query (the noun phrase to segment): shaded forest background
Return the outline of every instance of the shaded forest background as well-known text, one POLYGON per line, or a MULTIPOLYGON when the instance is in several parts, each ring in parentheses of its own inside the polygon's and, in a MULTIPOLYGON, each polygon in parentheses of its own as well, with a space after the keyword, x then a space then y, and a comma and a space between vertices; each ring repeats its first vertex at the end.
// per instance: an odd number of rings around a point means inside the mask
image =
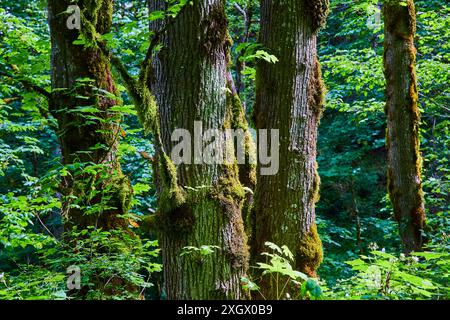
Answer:
MULTIPOLYGON (((424 160, 423 181, 426 203, 427 226, 425 230, 426 252, 418 257, 402 257, 398 230, 387 195, 385 138, 386 128, 383 64, 383 22, 378 1, 357 1, 332 0, 326 27, 320 32, 318 49, 327 90, 326 108, 319 128, 318 153, 319 173, 321 177, 320 201, 317 206, 318 230, 324 246, 324 260, 318 272, 323 298, 424 298, 448 298, 450 210, 450 67, 450 7, 445 0, 417 1, 417 66, 420 108, 422 112, 421 145, 424 160), (386 290, 386 280, 396 272, 390 288, 386 290)), ((89 236, 76 245, 76 249, 68 249, 61 240, 60 196, 55 190, 68 171, 61 163, 58 140, 54 131, 55 121, 49 114, 46 99, 30 89, 35 84, 45 88, 50 86, 50 44, 45 1, 0 1, 0 295, 0 299, 23 298, 35 299, 66 298, 71 294, 65 290, 67 266, 76 265, 82 267, 87 298, 95 299, 111 297, 122 299, 135 297, 160 298, 161 267, 156 238, 150 217, 158 209, 150 160, 155 151, 139 123, 130 98, 117 76, 123 104, 117 111, 121 120, 121 142, 119 150, 123 172, 130 178, 134 191, 133 206, 128 218, 129 228, 141 236, 137 238, 124 233, 92 229, 75 231, 89 236), (98 279, 112 279, 115 274, 140 288, 136 291, 109 289, 110 282, 104 281, 102 290, 89 290, 98 279), (4 76, 15 71, 16 77, 4 76)), ((248 0, 227 1, 230 36, 233 40, 232 53, 232 69, 247 115, 251 114, 255 100, 255 47, 251 45, 257 41, 259 12, 257 1, 253 3, 252 15, 247 22, 240 9, 248 7, 248 0)), ((130 72, 137 74, 149 44, 148 11, 144 1, 128 1, 116 0, 112 31, 105 36, 112 51, 121 58, 130 72)))

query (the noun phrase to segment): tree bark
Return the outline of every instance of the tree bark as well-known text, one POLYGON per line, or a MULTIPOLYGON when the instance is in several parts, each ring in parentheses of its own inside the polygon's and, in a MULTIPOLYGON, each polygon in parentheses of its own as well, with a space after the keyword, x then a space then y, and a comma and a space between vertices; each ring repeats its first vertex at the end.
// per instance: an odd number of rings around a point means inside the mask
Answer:
POLYGON ((129 180, 122 174, 117 152, 120 130, 117 115, 109 109, 119 104, 118 92, 111 73, 108 58, 98 46, 97 36, 108 33, 111 26, 113 0, 86 0, 78 2, 82 15, 81 30, 70 30, 66 24, 70 14, 65 13, 73 2, 69 0, 48 0, 49 23, 51 35, 51 73, 53 94, 49 104, 51 112, 58 122, 63 164, 68 165, 79 163, 83 165, 99 165, 94 173, 81 172, 75 169, 70 169, 70 174, 63 178, 63 193, 66 197, 62 207, 67 219, 67 226, 76 226, 80 227, 95 226, 107 229, 125 227, 129 224, 119 216, 128 212, 131 202, 132 189, 129 180), (79 36, 81 31, 87 43, 83 45, 72 44, 79 36), (93 112, 83 113, 78 109, 87 106, 96 108, 93 112), (88 211, 96 206, 100 209, 88 211), (79 79, 86 79, 82 83, 79 79))
MULTIPOLYGON (((161 38, 162 49, 158 52, 148 72, 148 84, 155 95, 158 107, 160 145, 157 149, 157 168, 156 177, 159 195, 159 210, 157 214, 164 269, 164 289, 167 299, 240 299, 244 297, 240 284, 240 278, 245 275, 248 262, 247 248, 241 210, 245 197, 245 192, 239 180, 239 171, 237 165, 211 164, 179 164, 176 168, 168 154, 177 143, 171 141, 171 134, 176 129, 187 129, 194 138, 194 121, 201 121, 204 130, 232 128, 233 112, 227 96, 227 63, 230 44, 223 0, 195 0, 178 15, 161 38), (211 255, 203 256, 197 253, 181 255, 187 245, 199 248, 204 245, 218 246, 211 255)), ((150 11, 165 9, 165 1, 149 1, 150 11)), ((160 29, 162 24, 155 21, 151 26, 154 31, 160 29)))
MULTIPOLYGON (((286 244, 295 254, 295 268, 313 276, 322 260, 322 246, 315 223, 315 204, 319 197, 319 177, 317 172, 316 153, 317 130, 324 103, 324 87, 316 51, 317 33, 326 18, 328 7, 328 1, 319 1, 293 0, 289 1, 261 0, 261 21, 260 42, 269 53, 275 55, 279 61, 274 64, 261 61, 257 66, 256 101, 254 118, 257 129, 279 129, 280 142, 279 149, 279 172, 275 175, 261 175, 258 167, 258 173, 254 207, 255 225, 255 235, 251 243, 253 261, 259 260, 261 252, 265 251, 264 242, 269 241, 281 246, 286 244)), ((266 298, 276 298, 275 287, 269 282, 263 283, 262 291, 266 298)))
POLYGON ((399 224, 400 236, 406 253, 419 250, 422 246, 422 230, 424 226, 425 213, 421 177, 421 160, 419 135, 420 113, 418 106, 418 98, 417 83, 415 71, 416 51, 414 44, 414 38, 416 27, 416 17, 414 1, 408 0, 404 4, 397 0, 386 3, 384 7, 385 27, 384 60, 384 66, 386 81, 386 101, 388 164, 388 190, 394 213, 395 218, 399 224))

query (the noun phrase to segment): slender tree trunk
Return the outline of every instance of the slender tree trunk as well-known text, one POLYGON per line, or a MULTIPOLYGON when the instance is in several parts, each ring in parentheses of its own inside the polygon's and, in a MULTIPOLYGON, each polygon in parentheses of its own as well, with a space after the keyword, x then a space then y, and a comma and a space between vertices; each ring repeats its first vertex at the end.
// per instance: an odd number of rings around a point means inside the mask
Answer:
POLYGON ((387 2, 384 7, 385 27, 385 40, 384 65, 387 89, 386 90, 387 137, 388 159, 388 189, 395 217, 399 224, 400 235, 403 243, 405 252, 420 250, 422 246, 422 230, 424 226, 425 213, 421 179, 421 158, 419 142, 419 134, 420 112, 418 106, 418 100, 417 83, 415 71, 416 51, 414 44, 414 36, 416 28, 416 17, 414 4, 413 0, 401 1, 396 1, 387 2))
POLYGON ((118 104, 117 91, 110 69, 108 59, 99 48, 96 41, 96 34, 104 34, 110 32, 113 0, 90 0, 78 1, 82 16, 81 31, 76 29, 71 30, 65 25, 70 15, 66 12, 73 1, 67 0, 48 0, 48 6, 52 48, 51 55, 51 73, 53 94, 50 104, 50 110, 58 122, 63 164, 68 165, 76 163, 97 166, 95 173, 82 172, 74 168, 70 170, 70 174, 63 178, 63 194, 66 199, 63 204, 63 211, 67 216, 69 226, 75 225, 81 227, 96 226, 108 229, 127 226, 127 222, 118 216, 127 213, 131 202, 132 189, 128 179, 122 174, 117 152, 120 129, 117 117, 110 109, 118 104), (78 45, 72 44, 82 32, 87 45, 78 45), (83 107, 93 107, 94 110, 82 112, 83 107))
MULTIPOLYGON (((244 23, 243 21, 244 27, 243 34, 240 38, 240 40, 238 44, 248 42, 250 35, 251 28, 254 10, 254 5, 252 1, 248 1, 245 8, 241 8, 236 2, 235 6, 239 9, 237 10, 243 15, 244 23)), ((245 89, 245 85, 244 78, 242 73, 244 70, 246 65, 244 61, 241 61, 244 51, 241 51, 236 58, 236 89, 238 96, 244 94, 245 89)), ((243 104, 245 110, 247 110, 245 104, 243 104)))
MULTIPOLYGON (((328 8, 328 1, 304 1, 294 0, 282 2, 273 0, 261 0, 261 21, 260 42, 268 51, 280 60, 274 64, 260 61, 257 71, 256 103, 254 117, 257 129, 279 129, 280 140, 279 151, 280 158, 278 174, 262 176, 259 169, 255 197, 255 236, 252 242, 252 260, 258 260, 261 252, 265 251, 264 242, 270 241, 280 245, 287 245, 295 255, 295 267, 312 276, 322 260, 322 245, 318 235, 315 220, 315 204, 319 197, 319 177, 317 172, 316 153, 317 130, 324 103, 324 87, 316 51, 317 33, 326 18, 328 8)), ((273 285, 266 282, 262 290, 266 297, 276 298, 273 285)))
MULTIPOLYGON (((227 96, 227 58, 230 44, 223 0, 194 0, 192 5, 188 5, 176 18, 161 38, 162 47, 153 62, 153 69, 149 69, 149 84, 156 97, 159 113, 159 132, 161 144, 157 149, 158 168, 156 176, 159 193, 159 206, 158 219, 165 277, 164 289, 168 299, 243 299, 239 278, 245 275, 248 262, 247 249, 241 208, 245 199, 245 192, 239 181, 238 165, 181 164, 175 167, 168 154, 179 141, 171 141, 172 132, 176 129, 187 129, 194 139, 194 120, 202 123, 203 130, 232 128, 233 112, 227 96), (200 247, 204 245, 220 247, 208 256, 197 252, 181 255, 187 246, 200 247)), ((165 9, 165 1, 150 1, 150 11, 165 9)), ((157 30, 161 28, 161 23, 153 23, 151 27, 157 30)), ((190 159, 194 163, 194 152, 190 159)))

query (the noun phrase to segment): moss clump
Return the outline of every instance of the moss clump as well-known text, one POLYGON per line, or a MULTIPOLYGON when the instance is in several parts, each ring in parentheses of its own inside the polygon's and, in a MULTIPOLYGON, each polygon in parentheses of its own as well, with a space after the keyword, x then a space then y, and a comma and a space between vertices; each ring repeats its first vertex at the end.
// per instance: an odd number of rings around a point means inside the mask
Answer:
POLYGON ((231 127, 233 129, 239 129, 248 130, 249 127, 246 119, 243 106, 241 101, 238 95, 229 93, 227 98, 231 101, 229 103, 232 114, 231 127))
POLYGON ((103 34, 109 32, 111 28, 112 23, 113 7, 113 0, 105 0, 101 1, 93 1, 96 2, 100 2, 97 6, 97 10, 95 14, 96 15, 96 19, 95 23, 97 31, 101 34, 103 34), (103 15, 99 15, 99 11, 101 14, 103 15))
POLYGON ((409 33, 413 35, 416 33, 416 23, 417 25, 416 16, 416 11, 415 7, 414 2, 413 0, 407 0, 408 20, 408 25, 409 33))
POLYGON ((155 220, 155 229, 162 231, 166 234, 170 234, 173 238, 180 238, 191 232, 196 221, 192 207, 187 203, 186 203, 174 208, 169 212, 165 212, 159 211, 155 220))
POLYGON ((323 254, 322 243, 319 236, 316 225, 312 225, 309 232, 303 234, 299 244, 297 248, 296 255, 296 264, 299 269, 306 274, 310 276, 315 277, 316 275, 316 271, 320 265, 323 259, 323 254))
POLYGON ((66 211, 65 217, 67 220, 66 224, 69 226, 76 225, 80 227, 86 227, 95 225, 106 230, 122 228, 126 228, 128 224, 127 219, 123 216, 131 210, 133 195, 133 189, 127 177, 122 174, 119 169, 114 169, 118 171, 110 171, 108 167, 105 167, 103 172, 99 172, 92 174, 74 174, 75 180, 69 184, 62 193, 73 199, 72 202, 73 207, 66 211))
POLYGON ((230 232, 228 236, 228 249, 227 254, 231 262, 232 268, 243 268, 247 269, 249 260, 249 249, 247 245, 248 240, 243 221, 241 209, 243 200, 243 196, 245 196, 245 192, 240 185, 240 187, 234 187, 230 194, 222 193, 216 196, 219 202, 228 219, 228 223, 230 232))
POLYGON ((221 165, 222 173, 215 191, 213 191, 213 195, 219 196, 227 199, 230 201, 235 202, 239 207, 245 196, 245 191, 243 187, 238 178, 238 167, 235 163, 230 165, 221 165))
POLYGON ((231 52, 229 48, 233 46, 234 43, 232 38, 227 28, 224 44, 224 50, 226 53, 226 60, 228 64, 228 67, 230 67, 234 64, 233 63, 231 55, 231 52))
POLYGON ((313 181, 313 186, 311 196, 312 194, 312 203, 315 204, 320 200, 320 183, 321 181, 320 176, 318 170, 318 164, 316 161, 315 166, 315 171, 313 181))
POLYGON ((142 231, 148 234, 155 234, 158 229, 158 218, 156 214, 149 214, 151 215, 147 215, 140 220, 139 227, 142 231))
MULTIPOLYGON (((152 133, 158 140, 160 135, 158 107, 155 97, 150 90, 154 75, 154 72, 151 59, 143 63, 138 81, 131 79, 125 81, 130 90, 134 102, 136 106, 138 117, 144 128, 146 134, 152 133)), ((157 144, 160 141, 156 141, 157 144)))
POLYGON ((131 209, 132 205, 133 193, 133 189, 130 182, 127 177, 121 174, 118 178, 112 181, 113 187, 111 191, 112 193, 117 194, 117 207, 121 212, 126 213, 131 209))
POLYGON ((181 236, 190 231, 195 222, 195 218, 192 210, 191 203, 186 200, 187 196, 185 190, 178 185, 177 176, 177 171, 176 167, 171 160, 165 153, 161 153, 158 168, 158 181, 160 181, 161 189, 159 199, 159 210, 157 215, 158 223, 158 229, 163 230, 169 230, 172 234, 181 236))
POLYGON ((312 19, 312 28, 313 32, 317 32, 322 27, 323 27, 326 21, 329 11, 329 0, 307 0, 305 1, 304 1, 307 7, 307 9, 312 19))
POLYGON ((312 74, 310 78, 308 94, 308 103, 310 107, 313 111, 318 119, 320 119, 322 115, 325 103, 326 89, 322 76, 321 67, 317 55, 314 57, 312 74))
POLYGON ((182 206, 186 203, 186 198, 185 191, 178 185, 177 176, 177 171, 176 167, 171 160, 166 154, 162 154, 159 165, 158 178, 162 185, 162 188, 160 196, 160 209, 161 213, 167 214, 178 208, 182 206))
POLYGON ((245 231, 241 209, 246 195, 246 193, 238 178, 238 169, 236 164, 231 165, 221 165, 221 176, 216 186, 212 187, 207 190, 207 195, 212 199, 219 204, 220 211, 224 213, 226 218, 227 242, 227 249, 226 253, 230 260, 233 268, 247 268, 249 259, 247 243, 247 236, 245 231))
POLYGON ((157 104, 155 98, 151 93, 149 89, 148 90, 144 84, 139 91, 141 94, 141 99, 142 103, 136 107, 139 119, 143 126, 146 134, 153 133, 156 137, 159 133, 159 126, 158 119, 157 104))
POLYGON ((101 40, 101 35, 108 33, 110 31, 112 23, 113 7, 113 0, 88 0, 84 1, 84 5, 81 12, 81 20, 83 27, 81 28, 81 32, 84 38, 88 43, 85 45, 88 47, 97 47, 97 41, 101 40))

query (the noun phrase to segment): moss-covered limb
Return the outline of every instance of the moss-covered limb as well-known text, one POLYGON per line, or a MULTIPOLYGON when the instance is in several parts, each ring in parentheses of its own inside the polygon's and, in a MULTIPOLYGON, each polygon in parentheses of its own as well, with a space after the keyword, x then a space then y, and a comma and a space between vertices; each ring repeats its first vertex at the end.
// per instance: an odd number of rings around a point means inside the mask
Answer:
POLYGON ((142 93, 139 87, 139 84, 136 78, 131 75, 128 71, 126 67, 122 62, 120 58, 114 55, 108 50, 103 45, 102 47, 103 51, 109 55, 111 63, 115 69, 116 69, 123 81, 127 90, 133 101, 137 105, 142 105, 142 93))
POLYGON ((229 246, 227 254, 234 268, 242 268, 246 270, 248 268, 249 260, 249 250, 247 246, 247 227, 245 224, 245 214, 244 210, 245 204, 250 207, 252 205, 248 201, 245 190, 242 185, 237 171, 240 169, 235 165, 224 165, 222 168, 222 175, 212 195, 220 204, 229 221, 228 223, 233 226, 233 231, 230 237, 229 246))
MULTIPOLYGON (((25 89, 36 92, 44 97, 48 100, 52 99, 51 98, 51 92, 47 91, 46 89, 35 84, 31 81, 27 79, 22 78, 21 76, 10 73, 8 73, 0 71, 0 76, 3 76, 17 81, 21 83, 25 89)), ((14 70, 16 67, 12 69, 14 70)))
POLYGON ((187 3, 179 12, 175 17, 171 15, 165 20, 160 29, 153 32, 145 57, 141 64, 138 80, 131 75, 118 57, 111 55, 111 61, 112 63, 119 73, 128 91, 134 102, 141 122, 144 126, 147 133, 159 134, 157 114, 157 108, 155 99, 151 91, 151 83, 154 79, 152 68, 152 60, 155 49, 160 42, 162 37, 175 22, 177 17, 182 14, 189 3, 187 3))
MULTIPOLYGON (((185 232, 192 223, 192 217, 191 210, 185 205, 186 201, 186 194, 182 187, 178 185, 177 171, 176 167, 165 151, 160 137, 158 107, 155 98, 151 91, 153 76, 151 55, 148 54, 141 66, 140 74, 138 79, 129 74, 126 68, 117 56, 110 55, 112 63, 120 75, 135 105, 139 119, 144 128, 145 132, 153 135, 153 141, 158 154, 158 163, 154 165, 155 171, 155 177, 160 186, 159 207, 158 214, 152 218, 152 228, 159 224, 158 229, 167 228, 177 229, 177 232, 185 232)), ((159 40, 159 36, 153 38, 150 46, 148 52, 153 52, 153 48, 159 40)))
POLYGON ((410 0, 404 1, 389 0, 384 5, 385 28, 384 59, 384 68, 386 80, 386 102, 387 128, 386 141, 388 152, 388 190, 395 217, 399 224, 400 235, 406 252, 420 250, 423 242, 422 236, 425 220, 425 210, 421 180, 421 172, 422 160, 420 152, 419 136, 420 116, 418 101, 417 80, 415 71, 416 51, 414 44, 414 38, 416 27, 416 20, 414 2, 410 0))
MULTIPOLYGON (((54 98, 53 94, 46 89, 32 82, 31 80, 23 78, 20 76, 7 73, 3 72, 0 72, 0 76, 5 77, 13 81, 18 81, 26 90, 30 92, 34 92, 40 95, 46 99, 49 106, 52 105, 52 101, 54 98)), ((50 114, 49 110, 42 105, 43 104, 38 103, 37 106, 39 112, 42 118, 50 120, 50 114)), ((15 97, 8 99, 3 99, 4 103, 8 104, 14 101, 22 99, 22 97, 15 97)), ((52 129, 57 130, 57 126, 55 125, 53 121, 49 121, 49 125, 52 129)))
MULTIPOLYGON (((80 31, 84 39, 86 46, 97 47, 98 43, 102 41, 102 35, 107 33, 110 31, 112 24, 113 4, 113 0, 85 0, 77 4, 80 6, 81 21, 82 27, 80 31)), ((71 4, 66 1, 67 5, 71 4)))

